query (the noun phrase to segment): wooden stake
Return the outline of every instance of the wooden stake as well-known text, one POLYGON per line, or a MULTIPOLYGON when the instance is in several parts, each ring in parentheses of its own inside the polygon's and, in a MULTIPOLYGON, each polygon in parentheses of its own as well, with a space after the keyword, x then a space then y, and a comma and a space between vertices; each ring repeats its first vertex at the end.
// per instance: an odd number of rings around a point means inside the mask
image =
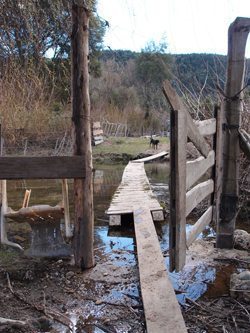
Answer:
POLYGON ((90 104, 89 91, 89 75, 88 71, 89 51, 88 41, 89 33, 89 11, 84 5, 84 1, 80 1, 74 0, 72 4, 72 35, 71 39, 72 51, 72 93, 73 117, 72 117, 74 128, 74 155, 84 155, 85 179, 74 179, 75 215, 74 246, 75 265, 83 269, 89 268, 94 266, 93 244, 93 229, 94 225, 93 208, 92 159, 91 136, 90 104))
POLYGON ((31 188, 30 190, 26 190, 25 193, 23 203, 22 208, 26 208, 28 207, 31 193, 31 188))
POLYGON ((72 237, 72 234, 70 224, 70 220, 69 205, 68 190, 68 186, 67 179, 63 179, 62 182, 62 191, 63 197, 64 215, 65 230, 65 234, 66 238, 68 238, 72 237))
POLYGON ((185 264, 186 254, 186 151, 187 135, 186 114, 182 109, 176 110, 171 109, 171 121, 170 144, 170 164, 171 168, 170 181, 170 247, 169 245, 170 253, 170 271, 180 271, 185 264))
POLYGON ((248 35, 250 28, 250 18, 242 18, 238 17, 229 27, 228 36, 228 55, 227 76, 225 94, 225 123, 223 124, 224 134, 223 159, 223 171, 222 190, 220 210, 220 218, 217 230, 217 247, 224 248, 233 248, 233 236, 238 206, 239 184, 238 186, 239 170, 239 137, 238 132, 241 122, 242 100, 242 93, 239 94, 243 86, 245 67, 245 49, 248 35))

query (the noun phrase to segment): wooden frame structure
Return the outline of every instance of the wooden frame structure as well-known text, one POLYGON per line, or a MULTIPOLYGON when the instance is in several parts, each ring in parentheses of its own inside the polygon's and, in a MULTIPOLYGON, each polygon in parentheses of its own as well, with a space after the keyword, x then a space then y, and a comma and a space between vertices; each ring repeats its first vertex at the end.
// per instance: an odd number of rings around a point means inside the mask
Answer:
POLYGON ((72 33, 71 37, 72 59, 72 119, 74 131, 74 156, 33 157, 0 157, 0 179, 4 180, 9 179, 63 179, 74 178, 75 208, 75 227, 73 240, 75 260, 75 264, 82 269, 89 268, 94 266, 93 240, 94 217, 93 219, 93 195, 92 172, 93 168, 92 163, 91 134, 90 103, 89 94, 89 73, 88 69, 89 55, 88 36, 89 38, 89 19, 90 13, 83 1, 75 0, 72 3, 72 33))
POLYGON ((186 250, 202 231, 212 220, 213 210, 211 205, 195 224, 187 236, 186 233, 186 218, 190 213, 201 201, 214 192, 214 180, 210 179, 197 184, 199 180, 209 169, 215 165, 215 151, 208 144, 204 137, 208 135, 214 135, 216 132, 216 119, 214 118, 196 123, 192 119, 181 100, 167 80, 164 84, 163 91, 171 107, 170 160, 171 171, 170 182, 170 270, 180 271, 185 264, 186 250), (187 138, 193 143, 202 156, 192 161, 187 162, 186 158, 187 138))
POLYGON ((216 246, 223 248, 233 248, 233 236, 238 207, 239 186, 238 182, 239 174, 239 151, 240 147, 249 159, 250 153, 250 135, 240 128, 241 122, 242 101, 245 61, 245 48, 248 34, 250 30, 250 18, 238 18, 229 26, 228 41, 228 59, 227 78, 225 94, 222 90, 223 100, 220 108, 215 107, 215 118, 195 123, 179 97, 168 82, 164 83, 163 91, 171 107, 171 134, 170 157, 171 168, 170 187, 170 270, 180 271, 185 264, 186 250, 202 231, 213 219, 216 223, 217 231, 216 246), (204 199, 210 195, 210 205, 192 228, 188 235, 186 235, 186 218, 193 209, 204 199), (186 162, 186 150, 187 138, 193 143, 202 156, 193 161, 186 162), (210 179, 197 184, 198 180, 212 167, 210 179), (214 135, 211 147, 203 137, 214 135))

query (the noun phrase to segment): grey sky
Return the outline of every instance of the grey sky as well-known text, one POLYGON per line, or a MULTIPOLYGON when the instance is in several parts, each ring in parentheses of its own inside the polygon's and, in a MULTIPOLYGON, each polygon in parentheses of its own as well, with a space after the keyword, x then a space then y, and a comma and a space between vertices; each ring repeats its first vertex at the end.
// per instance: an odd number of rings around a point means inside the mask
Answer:
MULTIPOLYGON (((113 49, 129 49, 139 51, 145 46, 148 41, 153 40, 157 42, 165 38, 170 53, 210 53, 227 54, 227 31, 230 24, 237 16, 250 17, 250 0, 98 0, 98 14, 109 22, 110 26, 105 37, 105 46, 109 46, 113 49)), ((250 58, 250 38, 248 38, 246 56, 250 58)))

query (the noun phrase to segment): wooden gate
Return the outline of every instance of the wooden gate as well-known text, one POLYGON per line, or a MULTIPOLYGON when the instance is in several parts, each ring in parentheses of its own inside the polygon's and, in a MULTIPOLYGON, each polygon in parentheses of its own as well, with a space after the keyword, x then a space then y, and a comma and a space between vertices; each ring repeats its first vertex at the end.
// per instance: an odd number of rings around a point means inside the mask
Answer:
MULTIPOLYGON (((179 97, 171 86, 167 80, 164 84, 163 91, 171 107, 170 158, 171 169, 170 184, 170 270, 180 271, 185 264, 186 250, 197 237, 213 219, 213 204, 215 199, 215 185, 215 153, 216 142, 220 142, 219 138, 212 138, 210 146, 204 136, 220 135, 220 131, 215 131, 218 126, 219 117, 206 120, 195 123, 179 97), (208 196, 210 196, 210 204, 208 208, 193 226, 190 232, 186 235, 186 218, 197 205, 208 196), (192 142, 202 156, 194 160, 187 162, 186 158, 187 152, 187 138, 192 142), (201 177, 212 167, 211 178, 205 181, 199 182, 201 177)), ((216 149, 219 150, 218 144, 216 149)))

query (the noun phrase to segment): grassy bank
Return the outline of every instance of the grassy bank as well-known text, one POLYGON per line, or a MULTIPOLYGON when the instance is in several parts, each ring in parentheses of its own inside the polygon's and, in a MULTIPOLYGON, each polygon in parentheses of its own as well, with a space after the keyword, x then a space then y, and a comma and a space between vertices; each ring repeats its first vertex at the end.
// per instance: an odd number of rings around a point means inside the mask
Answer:
POLYGON ((115 137, 105 138, 105 140, 103 143, 97 146, 93 147, 93 158, 100 156, 113 154, 120 155, 124 154, 129 155, 135 157, 141 154, 151 154, 165 150, 168 150, 169 146, 169 138, 163 137, 159 138, 160 142, 157 151, 150 147, 149 142, 149 138, 142 137, 136 138, 132 137, 120 138, 115 137))

